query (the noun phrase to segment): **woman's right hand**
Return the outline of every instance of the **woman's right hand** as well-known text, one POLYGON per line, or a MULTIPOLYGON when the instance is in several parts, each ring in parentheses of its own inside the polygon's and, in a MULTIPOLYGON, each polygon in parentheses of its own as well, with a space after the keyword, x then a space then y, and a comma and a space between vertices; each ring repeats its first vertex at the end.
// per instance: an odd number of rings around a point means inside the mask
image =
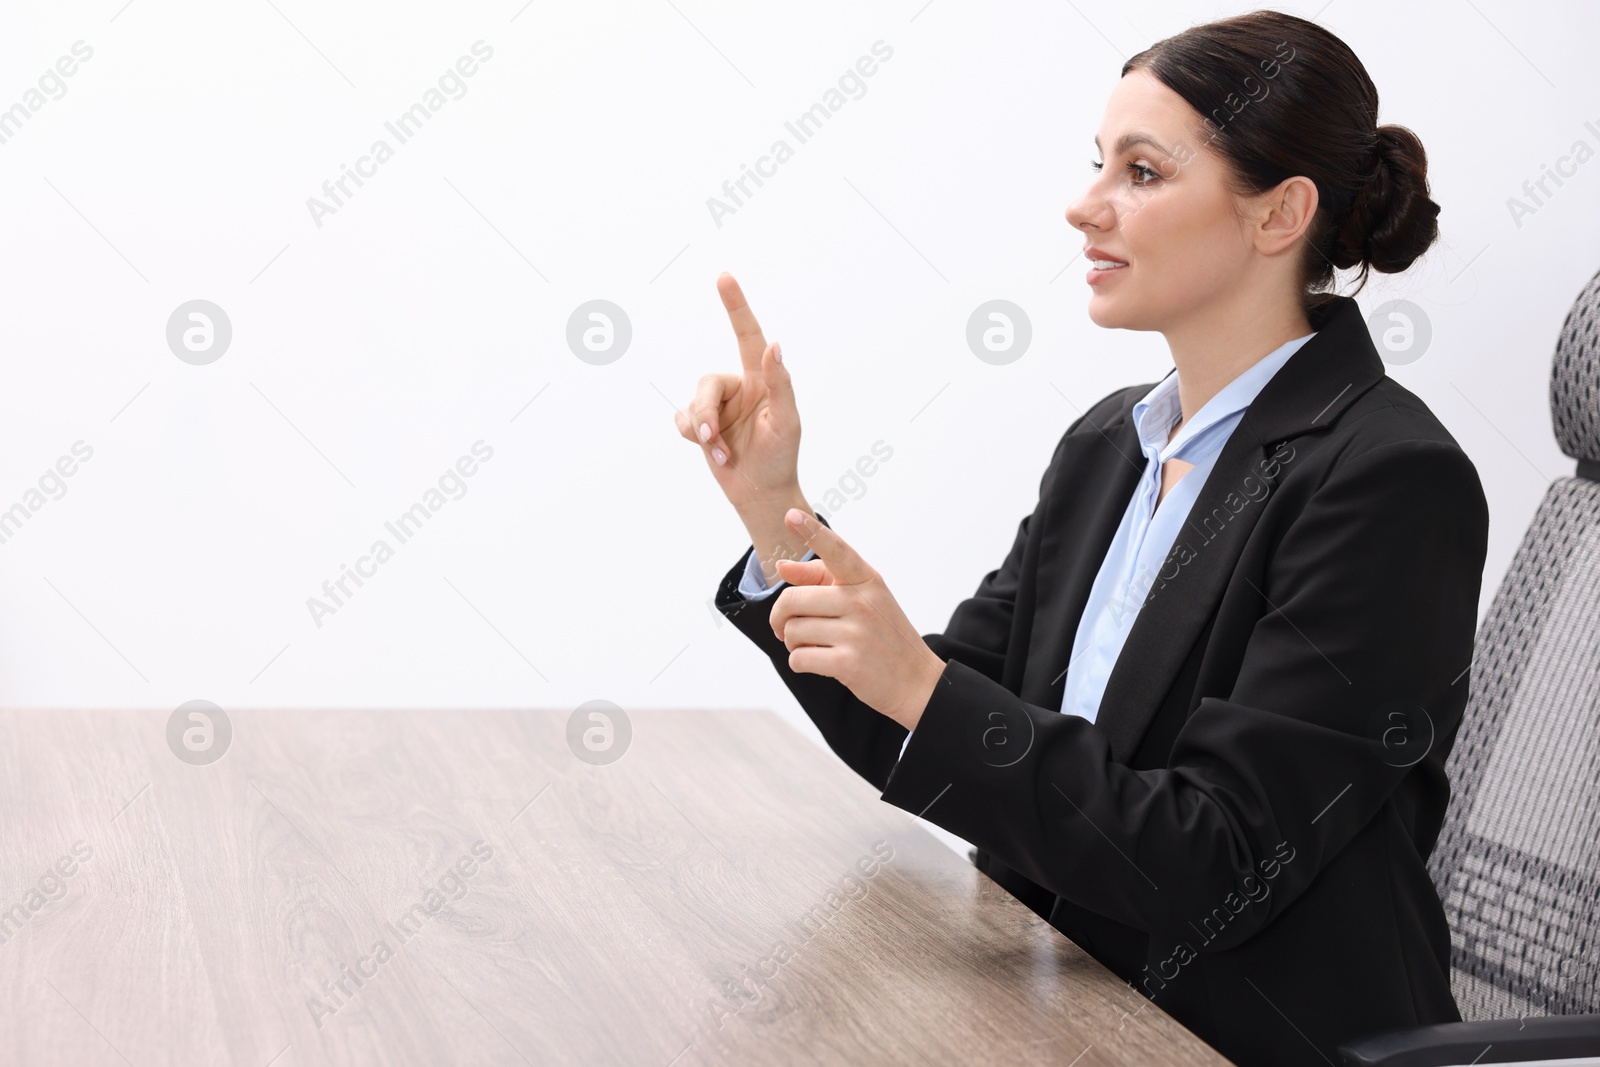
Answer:
POLYGON ((736 279, 724 271, 716 284, 739 344, 742 374, 710 373, 701 378, 692 402, 674 415, 681 436, 702 446, 706 462, 728 500, 742 515, 774 500, 799 497, 797 466, 801 427, 789 373, 780 361, 778 344, 768 345, 736 279))

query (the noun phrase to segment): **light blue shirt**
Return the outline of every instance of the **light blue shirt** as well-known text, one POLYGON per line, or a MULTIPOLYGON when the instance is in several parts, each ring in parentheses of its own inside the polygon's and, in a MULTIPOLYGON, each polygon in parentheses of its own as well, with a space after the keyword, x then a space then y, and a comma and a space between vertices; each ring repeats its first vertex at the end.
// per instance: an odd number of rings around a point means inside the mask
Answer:
MULTIPOLYGON (((759 600, 773 594, 788 583, 780 581, 774 586, 768 588, 758 559, 755 553, 751 552, 738 588, 739 593, 747 600, 759 600)), ((800 561, 816 558, 816 553, 809 550, 800 561)))
MULTIPOLYGON (((1176 371, 1171 371, 1133 406, 1132 415, 1147 463, 1095 579, 1075 634, 1060 711, 1095 721, 1107 682, 1144 598, 1171 549, 1223 447, 1262 388, 1314 333, 1287 342, 1251 366, 1218 391, 1168 443, 1168 435, 1182 416, 1176 371), (1194 465, 1158 502, 1164 462, 1175 458, 1194 465)), ((773 595, 785 582, 769 588, 752 552, 738 591, 749 600, 773 595)))
POLYGON ((1147 463, 1096 576, 1075 633, 1060 711, 1095 721, 1107 682, 1144 598, 1167 557, 1223 447, 1262 388, 1314 333, 1285 343, 1234 378, 1194 414, 1168 443, 1168 435, 1182 416, 1176 371, 1171 371, 1132 407, 1132 415, 1147 463), (1195 465, 1158 502, 1164 462, 1175 458, 1195 465))

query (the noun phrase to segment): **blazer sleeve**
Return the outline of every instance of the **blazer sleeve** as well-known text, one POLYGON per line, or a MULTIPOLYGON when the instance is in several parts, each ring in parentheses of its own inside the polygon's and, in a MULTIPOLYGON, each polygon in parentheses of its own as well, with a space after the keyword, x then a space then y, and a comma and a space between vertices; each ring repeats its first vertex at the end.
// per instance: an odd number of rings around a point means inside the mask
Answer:
MULTIPOLYGON (((770 616, 778 596, 747 600, 737 590, 753 549, 752 545, 720 582, 714 605, 769 658, 782 680, 817 727, 830 748, 846 764, 882 792, 908 733, 906 729, 861 701, 836 678, 790 670, 788 649, 771 629, 770 616)), ((1044 502, 1044 494, 1054 477, 1068 438, 1100 404, 1073 422, 1062 436, 1040 482, 1040 500, 1032 514, 1021 519, 1012 545, 1002 564, 983 577, 974 594, 957 605, 943 633, 920 635, 940 659, 958 661, 976 676, 1000 685, 1029 528, 1044 502)), ((819 512, 818 519, 831 526, 819 512)))
POLYGON ((1414 761, 1390 724, 1410 724, 1416 745, 1454 735, 1462 709, 1487 542, 1488 508, 1476 471, 1467 455, 1450 443, 1406 440, 1342 458, 1282 533, 1265 570, 1260 616, 1248 638, 1236 683, 1226 697, 1203 697, 1176 737, 1166 768, 1137 770, 1113 761, 1104 735, 1088 719, 1028 704, 961 660, 949 662, 881 798, 944 827, 1030 879, 1082 907, 1147 932, 1187 936, 1188 922, 1264 878, 1275 879, 1266 906, 1245 907, 1205 951, 1237 947, 1290 906, 1327 864, 1374 818, 1409 773, 1434 786, 1444 780, 1441 750, 1414 761), (1019 760, 1000 768, 983 759, 982 733, 997 716, 1031 742, 1019 760))

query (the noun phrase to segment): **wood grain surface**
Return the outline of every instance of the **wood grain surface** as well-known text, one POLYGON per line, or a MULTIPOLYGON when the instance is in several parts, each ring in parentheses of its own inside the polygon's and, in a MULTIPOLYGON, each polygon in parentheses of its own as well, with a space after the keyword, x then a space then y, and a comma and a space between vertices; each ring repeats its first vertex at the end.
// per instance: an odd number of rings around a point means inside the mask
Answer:
POLYGON ((181 760, 167 741, 170 712, 0 712, 0 1064, 80 1067, 537 1064, 986 1063, 1219 1065, 1227 1062, 899 811, 830 755, 768 711, 629 711, 632 736, 616 761, 595 766, 573 752, 567 711, 234 712, 225 754, 204 766, 181 760))

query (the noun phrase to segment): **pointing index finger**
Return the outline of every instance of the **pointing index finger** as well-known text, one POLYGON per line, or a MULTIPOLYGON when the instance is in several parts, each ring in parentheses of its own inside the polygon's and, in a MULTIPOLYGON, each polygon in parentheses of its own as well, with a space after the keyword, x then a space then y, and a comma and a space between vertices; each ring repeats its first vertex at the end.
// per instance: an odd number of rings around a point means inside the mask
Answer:
POLYGON ((761 329, 738 283, 731 274, 725 272, 718 278, 718 290, 739 343, 741 362, 745 370, 759 372, 767 344, 761 329))

